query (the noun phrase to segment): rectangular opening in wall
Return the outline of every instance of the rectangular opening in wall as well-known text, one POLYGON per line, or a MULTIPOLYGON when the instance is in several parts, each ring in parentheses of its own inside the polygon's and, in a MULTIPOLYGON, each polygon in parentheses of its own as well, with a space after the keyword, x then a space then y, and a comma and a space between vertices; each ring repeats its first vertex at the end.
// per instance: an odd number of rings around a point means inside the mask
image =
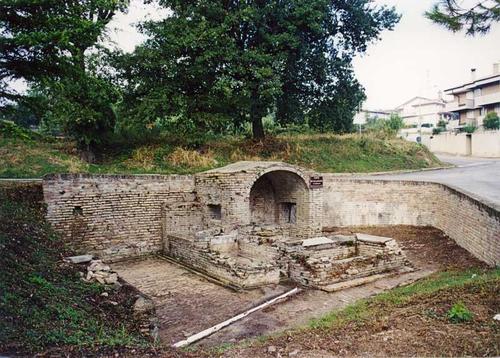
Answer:
POLYGON ((221 220, 222 216, 221 207, 221 205, 217 204, 210 204, 208 205, 210 218, 216 220, 221 220))
POLYGON ((83 214, 83 210, 81 206, 76 206, 73 208, 73 212, 72 212, 74 216, 82 216, 83 214))
POLYGON ((297 220, 297 207, 296 203, 290 202, 284 202, 282 203, 281 204, 281 214, 282 220, 286 223, 288 223, 295 224, 297 220))

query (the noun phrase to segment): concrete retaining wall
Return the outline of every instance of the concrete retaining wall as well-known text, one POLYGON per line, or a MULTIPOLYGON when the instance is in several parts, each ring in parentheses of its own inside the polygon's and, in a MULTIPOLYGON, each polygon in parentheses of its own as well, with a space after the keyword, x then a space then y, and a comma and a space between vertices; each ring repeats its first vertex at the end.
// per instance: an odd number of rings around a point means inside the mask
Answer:
POLYGON ((500 157, 500 131, 487 131, 479 133, 472 133, 472 155, 482 157, 500 157))

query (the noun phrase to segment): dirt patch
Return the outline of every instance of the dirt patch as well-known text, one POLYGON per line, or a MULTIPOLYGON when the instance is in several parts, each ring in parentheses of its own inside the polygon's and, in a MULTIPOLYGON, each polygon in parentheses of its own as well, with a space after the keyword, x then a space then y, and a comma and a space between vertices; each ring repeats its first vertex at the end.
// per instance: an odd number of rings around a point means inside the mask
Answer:
POLYGON ((386 305, 374 303, 371 318, 364 320, 354 320, 338 327, 310 329, 273 338, 264 343, 253 343, 250 347, 233 349, 225 352, 224 357, 269 357, 273 356, 318 357, 345 356, 498 356, 500 352, 500 323, 492 319, 500 306, 500 278, 491 282, 483 284, 469 284, 459 288, 443 289, 429 295, 416 295, 404 304, 386 305), (463 302, 473 314, 473 318, 469 321, 461 323, 451 323, 447 314, 452 304, 459 301, 463 302))
POLYGON ((424 267, 442 270, 447 269, 460 269, 474 267, 480 267, 485 268, 487 265, 473 256, 466 250, 457 245, 457 244, 439 229, 432 227, 419 227, 413 226, 400 225, 396 226, 374 226, 343 228, 329 228, 326 232, 331 233, 344 234, 363 233, 394 238, 404 251, 411 262, 418 267, 424 267))

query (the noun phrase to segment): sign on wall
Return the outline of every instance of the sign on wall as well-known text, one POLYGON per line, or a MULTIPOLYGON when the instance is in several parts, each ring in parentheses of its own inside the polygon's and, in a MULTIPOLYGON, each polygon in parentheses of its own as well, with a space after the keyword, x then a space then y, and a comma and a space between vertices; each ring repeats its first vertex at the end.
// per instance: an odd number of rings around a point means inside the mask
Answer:
POLYGON ((319 188, 323 188, 323 177, 321 176, 311 176, 309 182, 310 188, 313 189, 319 188))

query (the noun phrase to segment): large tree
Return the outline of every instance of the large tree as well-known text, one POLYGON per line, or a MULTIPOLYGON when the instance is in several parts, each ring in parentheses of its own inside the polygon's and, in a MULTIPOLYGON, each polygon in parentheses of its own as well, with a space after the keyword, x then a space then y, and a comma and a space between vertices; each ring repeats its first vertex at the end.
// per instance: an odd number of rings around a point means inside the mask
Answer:
MULTIPOLYGON (((127 86, 128 100, 128 115, 138 120, 155 121, 160 118, 180 116, 200 128, 223 127, 228 120, 237 123, 251 122, 255 138, 264 137, 262 117, 275 110, 280 123, 301 122, 310 114, 316 127, 321 127, 326 117, 350 112, 346 110, 335 110, 331 107, 348 106, 352 111, 363 97, 362 89, 353 76, 351 62, 354 55, 363 52, 370 41, 377 39, 382 30, 392 28, 399 18, 394 9, 375 5, 369 0, 256 0, 250 1, 228 0, 159 0, 159 4, 171 10, 171 16, 163 20, 143 24, 141 28, 150 38, 131 55, 124 58, 123 77, 127 86)), ((347 128, 330 123, 327 128, 347 128)), ((336 121, 330 117, 326 120, 336 121)))
POLYGON ((454 32, 465 30, 467 35, 485 34, 489 31, 493 23, 500 21, 500 0, 492 0, 478 1, 471 5, 463 5, 463 2, 458 2, 455 0, 440 0, 433 5, 432 9, 425 13, 426 17, 435 22, 454 32))
POLYGON ((106 27, 116 12, 126 10, 128 0, 0 0, 0 106, 9 107, 13 101, 19 101, 23 94, 16 92, 11 84, 17 80, 23 80, 31 87, 50 98, 50 106, 47 116, 65 119, 61 126, 77 140, 79 145, 87 148, 100 141, 101 136, 113 128, 113 119, 109 116, 112 103, 103 104, 103 98, 116 100, 112 86, 101 74, 94 71, 96 67, 89 64, 89 54, 95 53, 96 46, 105 34, 106 27))

